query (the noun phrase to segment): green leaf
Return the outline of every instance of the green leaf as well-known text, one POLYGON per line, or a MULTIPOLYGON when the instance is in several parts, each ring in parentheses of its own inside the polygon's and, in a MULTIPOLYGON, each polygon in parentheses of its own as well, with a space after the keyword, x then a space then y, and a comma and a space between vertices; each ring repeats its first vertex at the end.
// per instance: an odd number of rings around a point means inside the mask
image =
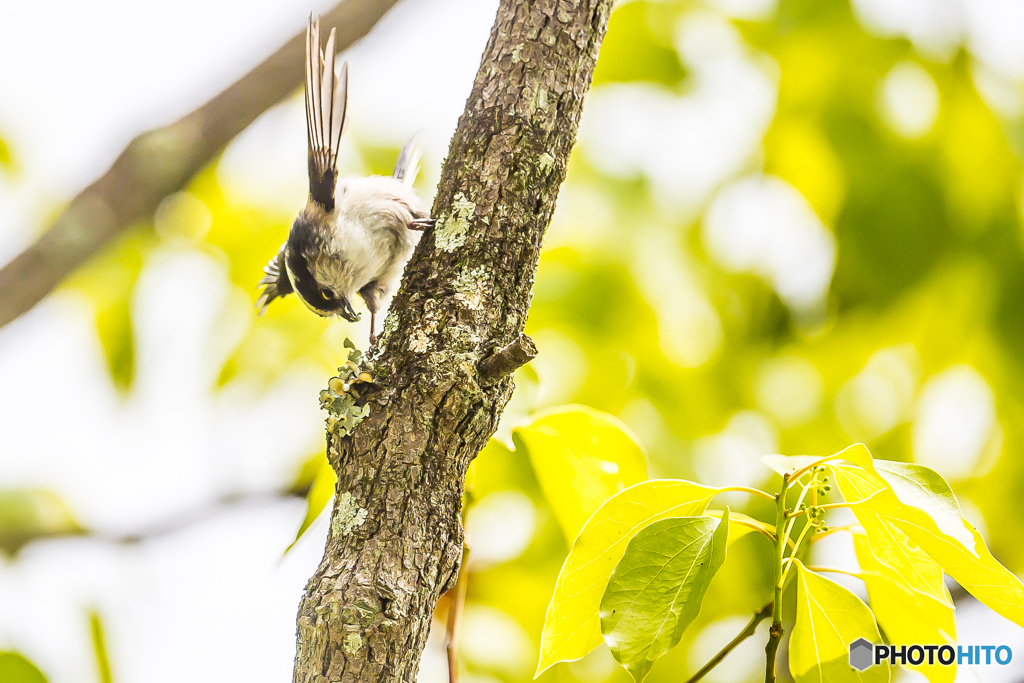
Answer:
POLYGON ((719 490, 683 480, 652 480, 635 485, 610 498, 590 518, 580 533, 561 568, 552 598, 549 604, 542 633, 537 675, 559 661, 572 661, 583 657, 603 642, 598 614, 602 598, 610 576, 633 536, 646 526, 669 517, 702 515, 711 499, 719 490))
POLYGON ((515 430, 512 436, 518 450, 526 450, 541 487, 569 543, 573 542, 589 517, 611 496, 647 478, 646 456, 643 448, 628 428, 614 416, 582 406, 574 405, 543 412, 529 425, 515 430))
POLYGON ((321 453, 305 463, 299 477, 299 486, 304 481, 308 481, 311 473, 312 477, 306 497, 307 507, 307 512, 294 540, 284 552, 287 554, 317 518, 334 495, 337 481, 337 477, 325 454, 321 453))
POLYGON ((15 652, 0 652, 0 681, 7 683, 47 683, 47 679, 36 666, 20 654, 15 652))
POLYGON ((789 646, 789 666, 796 683, 886 683, 891 680, 891 670, 887 661, 860 672, 849 665, 849 644, 863 637, 871 643, 881 643, 882 640, 870 610, 857 596, 844 587, 809 570, 799 560, 794 560, 798 571, 797 584, 798 588, 796 618, 789 646))
POLYGON ((953 608, 944 584, 942 568, 897 526, 882 516, 862 506, 855 514, 865 531, 865 539, 881 572, 887 577, 904 585, 909 591, 953 608))
POLYGON ((925 511, 946 534, 961 541, 968 549, 974 540, 963 524, 962 513, 958 502, 950 486, 940 474, 932 469, 921 465, 879 460, 874 460, 876 471, 891 487, 897 498, 905 504, 925 511))
POLYGON ((600 612, 602 634, 614 657, 638 683, 645 678, 654 662, 678 644, 683 632, 697 616, 711 580, 724 561, 729 533, 729 512, 727 508, 718 522, 709 517, 687 517, 663 519, 645 528, 634 536, 612 574, 602 600, 600 612))
MULTIPOLYGON (((923 595, 918 589, 919 583, 916 578, 906 577, 892 571, 876 555, 877 549, 869 545, 869 536, 855 533, 854 542, 857 559, 861 569, 861 577, 865 583, 873 612, 880 627, 885 631, 888 641, 893 644, 956 644, 954 609, 948 592, 940 582, 943 593, 942 601, 923 595)), ((926 660, 923 664, 906 666, 921 673, 932 683, 952 683, 956 676, 956 665, 945 666, 937 663, 929 665, 926 660)), ((937 570, 941 581, 941 569, 922 550, 913 551, 914 559, 921 565, 931 564, 933 568, 916 573, 932 576, 937 570)))
POLYGON ((783 475, 810 464, 822 458, 819 456, 810 456, 806 455, 790 456, 773 454, 771 455, 766 455, 761 458, 763 464, 780 475, 783 475))
POLYGON ((919 465, 914 466, 869 461, 859 467, 832 465, 831 470, 842 495, 849 502, 864 501, 852 506, 852 511, 866 529, 872 520, 864 511, 875 513, 898 528, 941 566, 943 570, 980 601, 1016 624, 1024 626, 1024 586, 1018 578, 993 558, 984 540, 969 522, 961 517, 958 526, 953 526, 950 518, 952 506, 959 507, 949 487, 937 473, 919 465))
POLYGON ((26 544, 34 539, 80 533, 84 530, 75 520, 61 498, 51 491, 34 489, 17 489, 4 491, 0 490, 0 551, 11 558, 26 544))
POLYGON ((840 452, 843 458, 867 471, 877 479, 881 479, 903 504, 920 509, 931 517, 945 534, 960 541, 967 549, 974 543, 971 534, 965 529, 959 504, 947 482, 935 471, 926 466, 873 459, 867 447, 862 444, 856 444, 840 452))

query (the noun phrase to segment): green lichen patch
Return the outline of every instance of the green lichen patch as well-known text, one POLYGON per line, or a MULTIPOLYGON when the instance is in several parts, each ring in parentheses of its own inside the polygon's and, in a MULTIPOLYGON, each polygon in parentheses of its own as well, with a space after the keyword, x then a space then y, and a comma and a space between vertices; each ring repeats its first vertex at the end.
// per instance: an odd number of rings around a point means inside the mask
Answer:
POLYGON ((328 411, 327 426, 329 433, 338 436, 345 436, 351 434, 353 429, 370 413, 369 405, 360 406, 356 404, 363 386, 373 381, 369 368, 364 366, 362 354, 349 339, 345 339, 345 346, 350 349, 348 363, 338 368, 338 375, 329 380, 327 389, 321 391, 319 396, 321 408, 328 411))
POLYGON ((335 512, 331 522, 331 528, 334 535, 338 537, 345 536, 365 522, 368 512, 365 508, 360 507, 351 492, 344 492, 339 496, 335 512))
POLYGON ((350 655, 357 655, 361 650, 363 645, 361 636, 356 633, 349 633, 344 639, 342 643, 342 647, 345 652, 350 655))
POLYGON ((455 293, 455 298, 468 308, 472 310, 478 310, 482 308, 484 298, 490 278, 490 272, 485 266, 478 266, 474 268, 464 267, 454 281, 455 293))
POLYGON ((474 203, 466 198, 461 192, 454 195, 451 213, 444 216, 439 222, 435 232, 435 246, 443 251, 451 252, 465 244, 469 227, 469 222, 475 211, 476 207, 474 203))
POLYGON ((428 350, 430 346, 430 339, 422 330, 417 330, 410 336, 409 346, 409 350, 418 353, 422 353, 428 350))

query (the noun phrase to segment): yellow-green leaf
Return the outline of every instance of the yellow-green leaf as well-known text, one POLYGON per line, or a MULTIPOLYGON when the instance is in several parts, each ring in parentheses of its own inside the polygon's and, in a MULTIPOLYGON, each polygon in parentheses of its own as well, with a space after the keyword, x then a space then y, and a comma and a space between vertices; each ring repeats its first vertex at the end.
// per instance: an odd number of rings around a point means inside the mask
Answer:
POLYGON ((647 478, 645 452, 636 438, 624 424, 614 416, 582 406, 571 405, 540 413, 530 425, 515 430, 512 435, 518 450, 526 450, 541 487, 569 543, 573 542, 591 514, 613 495, 647 478))
POLYGON ((960 517, 960 529, 950 529, 949 511, 954 503, 949 501, 953 494, 937 474, 922 474, 913 470, 903 470, 898 477, 887 471, 893 464, 885 464, 886 470, 875 470, 876 461, 870 468, 833 465, 831 469, 844 499, 850 502, 863 501, 851 508, 862 524, 868 518, 864 511, 875 513, 897 527, 922 548, 943 570, 980 601, 1011 621, 1024 627, 1024 583, 993 558, 984 540, 969 522, 960 517))
POLYGON ((308 476, 310 472, 314 472, 306 498, 307 504, 307 512, 294 540, 285 551, 286 555, 317 518, 334 495, 337 481, 337 477, 325 454, 320 454, 309 461, 304 465, 300 480, 308 476))
POLYGON ((602 633, 615 659, 626 668, 637 683, 644 679, 655 661, 677 645, 684 631, 699 613, 704 596, 712 578, 725 560, 729 531, 729 512, 727 508, 718 522, 707 516, 663 519, 648 526, 635 535, 612 574, 602 600, 600 614, 602 633))
POLYGON ((796 683, 886 683, 891 680, 891 670, 887 662, 872 666, 862 672, 855 669, 849 663, 849 645, 862 637, 874 645, 883 642, 871 612, 856 595, 840 585, 807 569, 798 560, 794 560, 798 571, 796 619, 789 646, 789 666, 796 683))
POLYGON ((636 533, 653 522, 670 517, 701 515, 718 490, 684 480, 652 480, 635 485, 610 498, 590 518, 578 536, 561 568, 552 599, 548 607, 542 634, 537 675, 559 661, 572 661, 583 657, 603 642, 598 611, 610 574, 621 558, 628 543, 636 533))
MULTIPOLYGON (((954 609, 947 590, 940 584, 943 593, 942 602, 923 595, 914 584, 918 582, 893 572, 880 561, 876 554, 877 549, 869 545, 869 537, 862 534, 854 534, 854 540, 856 555, 868 593, 872 610, 878 623, 885 632, 890 643, 895 645, 930 644, 956 644, 954 609)), ((906 666, 920 672, 932 683, 951 683, 956 677, 956 664, 945 666, 936 662, 930 665, 926 661, 922 664, 906 666)), ((914 559, 923 566, 929 563, 934 567, 918 573, 930 575, 938 569, 941 580, 941 571, 930 557, 918 549, 914 559)))
POLYGON ((898 527, 881 515, 865 507, 857 510, 856 515, 866 534, 865 542, 869 544, 872 553, 881 571, 885 576, 906 586, 907 590, 952 608, 953 605, 944 584, 942 568, 898 527))
POLYGON ((822 458, 819 456, 809 456, 805 455, 791 456, 774 454, 770 455, 766 455, 761 458, 763 464, 778 474, 783 475, 810 464, 822 458))
POLYGON ((972 544, 972 536, 964 528, 960 507, 951 488, 940 474, 930 468, 920 465, 873 459, 867 448, 862 444, 856 444, 840 452, 843 458, 867 471, 890 489, 901 503, 925 512, 946 535, 959 541, 968 549, 972 544))
POLYGON ((17 652, 0 652, 0 681, 7 683, 47 683, 47 679, 34 664, 17 652))

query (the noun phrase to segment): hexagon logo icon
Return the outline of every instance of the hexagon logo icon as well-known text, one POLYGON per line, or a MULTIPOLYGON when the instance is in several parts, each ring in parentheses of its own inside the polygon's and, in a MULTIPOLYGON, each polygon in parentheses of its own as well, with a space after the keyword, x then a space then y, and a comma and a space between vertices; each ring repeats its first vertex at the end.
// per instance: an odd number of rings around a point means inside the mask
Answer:
POLYGON ((873 652, 874 648, 872 644, 864 638, 860 638, 850 644, 849 662, 852 667, 859 671, 863 671, 870 667, 874 664, 873 652))

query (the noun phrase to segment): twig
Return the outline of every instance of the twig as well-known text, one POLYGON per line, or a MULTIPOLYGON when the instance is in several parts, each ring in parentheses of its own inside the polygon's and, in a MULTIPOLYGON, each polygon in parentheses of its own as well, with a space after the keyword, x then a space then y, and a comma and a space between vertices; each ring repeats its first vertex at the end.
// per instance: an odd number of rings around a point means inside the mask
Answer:
POLYGON ((494 383, 534 359, 538 352, 534 343, 527 335, 521 334, 515 341, 495 352, 479 364, 479 370, 482 380, 486 383, 494 383))
POLYGON ((446 650, 448 669, 448 677, 449 683, 458 683, 458 641, 461 622, 461 616, 468 588, 468 581, 469 573, 467 565, 470 550, 468 544, 464 544, 459 576, 454 591, 454 595, 448 611, 446 629, 446 650))
POLYGON ((754 634, 759 623, 773 614, 774 603, 769 601, 753 615, 752 619, 744 629, 714 657, 689 679, 687 683, 696 683, 700 680, 716 666, 742 642, 754 634))
MULTIPOLYGON (((470 547, 467 539, 463 543, 462 559, 459 568, 459 574, 447 615, 446 632, 446 649, 449 683, 458 683, 458 642, 462 613, 468 588, 469 573, 468 562, 470 547)), ((460 516, 463 530, 465 529, 468 512, 474 501, 473 491, 467 486, 460 516)))
MULTIPOLYGON (((0 328, 32 308, 92 255, 134 223, 148 220, 162 199, 185 186, 220 151, 263 112, 289 95, 303 83, 305 38, 304 30, 216 97, 171 125, 141 134, 128 145, 105 174, 75 197, 47 231, 33 244, 0 270, 0 328)), ((337 27, 336 47, 342 51, 363 37, 398 0, 344 0, 322 17, 325 27, 337 27)))

